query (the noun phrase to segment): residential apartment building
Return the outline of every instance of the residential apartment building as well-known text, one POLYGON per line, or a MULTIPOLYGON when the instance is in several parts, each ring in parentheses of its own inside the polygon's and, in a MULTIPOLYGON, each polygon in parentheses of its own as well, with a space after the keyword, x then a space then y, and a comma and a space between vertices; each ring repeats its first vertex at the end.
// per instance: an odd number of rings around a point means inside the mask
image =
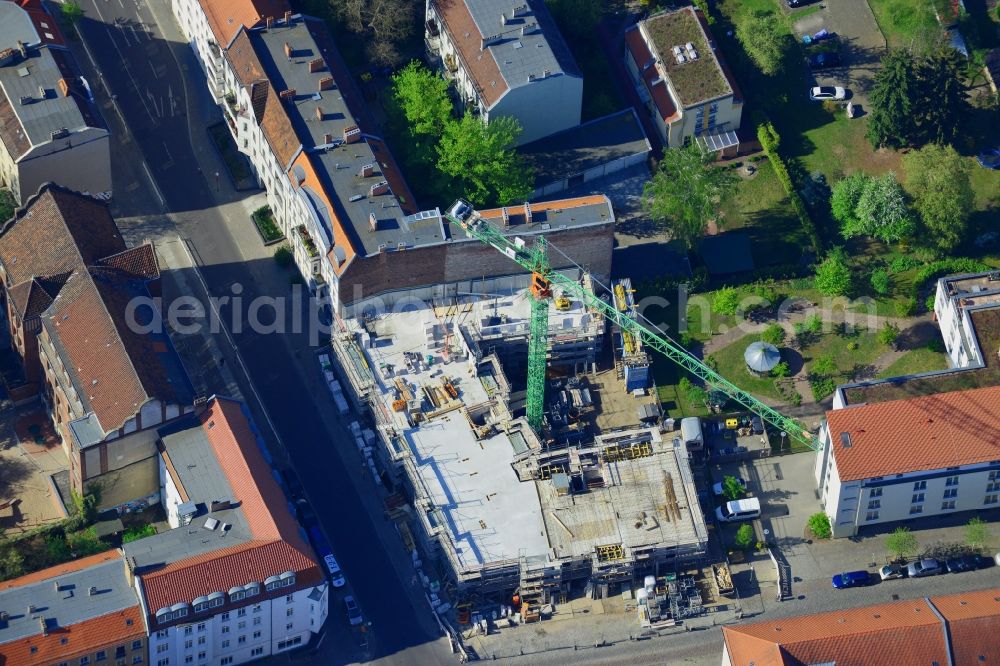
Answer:
POLYGON ((430 59, 439 62, 452 80, 467 110, 477 113, 488 123, 492 118, 507 116, 517 119, 523 129, 517 144, 525 144, 580 124, 583 90, 583 78, 565 42, 542 0, 425 0, 425 42, 430 59))
MULTIPOLYGON (((375 298, 391 301, 418 293, 431 294, 463 281, 518 274, 520 268, 501 255, 451 227, 438 208, 420 210, 385 142, 367 129, 373 126, 361 97, 322 21, 297 14, 288 14, 249 28, 241 27, 224 52, 227 99, 223 108, 239 149, 249 157, 280 228, 288 239, 297 265, 312 293, 341 316, 375 298)), ((512 234, 550 233, 563 251, 599 276, 609 276, 614 217, 608 198, 601 196, 493 210, 494 219, 512 234)), ((556 269, 568 265, 562 257, 553 257, 556 269)))
POLYGON ((161 479, 161 501, 173 529, 123 545, 137 592, 142 598, 150 635, 150 663, 162 666, 188 664, 221 666, 244 663, 306 645, 321 629, 328 614, 329 586, 272 473, 262 439, 243 404, 227 398, 213 397, 197 415, 190 415, 159 430, 158 448, 161 479))
POLYGON ((43 183, 53 181, 79 191, 110 198, 112 188, 109 132, 94 101, 88 82, 82 78, 59 29, 57 18, 49 14, 40 0, 1 0, 0 5, 0 181, 11 190, 19 204, 37 192, 43 183))
POLYGON ((126 566, 119 550, 110 551, 79 559, 0 583, 0 663, 21 666, 134 666, 148 664, 147 637, 141 603, 128 579, 126 566))
POLYGON ((740 128, 743 103, 743 97, 721 53, 716 50, 714 39, 701 11, 690 6, 676 10, 659 13, 641 21, 626 32, 626 64, 639 97, 644 103, 666 147, 679 147, 690 141, 697 141, 710 150, 732 151, 739 145, 734 132, 740 128))
MULTIPOLYGON (((23 362, 27 382, 40 391, 69 457, 72 486, 78 492, 97 477, 128 467, 131 474, 155 475, 155 466, 135 467, 137 460, 150 460, 154 452, 151 438, 141 448, 125 436, 155 427, 193 409, 193 388, 165 330, 143 331, 153 314, 150 308, 139 308, 130 313, 130 302, 149 299, 158 289, 159 270, 152 246, 147 243, 128 249, 105 203, 48 182, 0 231, 0 270, 12 343, 23 362)), ((105 483, 109 492, 105 502, 113 501, 115 483, 105 483)))
POLYGON ((934 313, 939 325, 951 366, 955 368, 978 367, 984 364, 983 350, 978 343, 979 336, 975 322, 977 318, 986 315, 989 310, 1000 311, 1000 270, 981 273, 951 276, 938 280, 935 297, 934 313))
POLYGON ((834 537, 854 536, 867 526, 915 518, 1000 507, 1000 455, 996 447, 996 434, 1000 429, 1000 385, 865 404, 830 410, 818 436, 823 447, 816 457, 815 473, 823 508, 832 525, 834 537))
POLYGON ((904 664, 955 665, 991 664, 1000 661, 1000 642, 996 638, 1000 628, 1000 588, 915 599, 724 627, 721 666, 785 666, 793 664, 835 664, 839 666, 895 666, 904 664))

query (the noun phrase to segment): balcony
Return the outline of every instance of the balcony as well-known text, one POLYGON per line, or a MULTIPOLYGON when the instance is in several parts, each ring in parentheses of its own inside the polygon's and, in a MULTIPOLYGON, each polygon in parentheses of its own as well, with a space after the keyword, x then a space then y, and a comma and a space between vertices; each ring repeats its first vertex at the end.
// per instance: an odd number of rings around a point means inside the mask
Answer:
POLYGON ((299 225, 296 230, 303 247, 309 258, 315 258, 319 256, 319 253, 314 241, 305 226, 306 225, 299 225))

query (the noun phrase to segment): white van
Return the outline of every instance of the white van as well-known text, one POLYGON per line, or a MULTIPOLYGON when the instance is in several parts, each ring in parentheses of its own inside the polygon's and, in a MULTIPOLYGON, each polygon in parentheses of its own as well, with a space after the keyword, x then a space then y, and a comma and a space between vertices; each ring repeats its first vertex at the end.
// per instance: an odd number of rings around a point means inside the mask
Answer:
POLYGON ((721 522, 732 522, 755 519, 759 517, 761 513, 759 499, 755 497, 751 497, 737 500, 730 501, 721 506, 716 508, 716 517, 721 522))

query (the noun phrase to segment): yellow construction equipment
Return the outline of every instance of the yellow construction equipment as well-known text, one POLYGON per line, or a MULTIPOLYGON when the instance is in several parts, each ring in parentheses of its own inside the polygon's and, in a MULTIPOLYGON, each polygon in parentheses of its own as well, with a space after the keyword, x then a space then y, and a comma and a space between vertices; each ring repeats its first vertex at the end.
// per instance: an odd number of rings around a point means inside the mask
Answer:
POLYGON ((563 294, 559 294, 555 299, 554 303, 557 310, 561 311, 565 311, 570 309, 571 305, 571 301, 568 297, 563 294))

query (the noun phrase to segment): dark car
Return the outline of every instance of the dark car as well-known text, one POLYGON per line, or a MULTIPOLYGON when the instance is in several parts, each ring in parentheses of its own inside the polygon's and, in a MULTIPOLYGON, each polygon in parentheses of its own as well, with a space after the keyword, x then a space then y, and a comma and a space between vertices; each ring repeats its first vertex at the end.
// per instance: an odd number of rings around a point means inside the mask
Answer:
POLYGON ((986 558, 984 558, 979 555, 967 555, 947 560, 945 566, 946 570, 950 573, 958 573, 977 570, 990 565, 990 561, 986 558))
POLYGON ((821 52, 811 55, 809 58, 809 66, 813 69, 823 69, 842 66, 841 60, 839 54, 832 52, 821 52))
POLYGON ((290 498, 296 499, 302 496, 303 492, 303 487, 295 471, 290 468, 285 468, 281 473, 284 484, 290 498))
POLYGON ((832 584, 835 589, 842 589, 856 587, 867 586, 870 581, 870 576, 869 572, 860 569, 859 571, 847 572, 836 575, 832 577, 832 584))
POLYGON ((304 499, 300 499, 295 503, 296 515, 301 526, 307 529, 316 525, 317 525, 318 521, 316 514, 308 502, 304 499))
POLYGON ((977 157, 978 162, 982 167, 995 170, 1000 169, 1000 148, 993 148, 982 151, 977 157))
POLYGON ((760 435, 764 433, 764 427, 762 419, 757 416, 753 416, 750 423, 754 434, 760 435))

